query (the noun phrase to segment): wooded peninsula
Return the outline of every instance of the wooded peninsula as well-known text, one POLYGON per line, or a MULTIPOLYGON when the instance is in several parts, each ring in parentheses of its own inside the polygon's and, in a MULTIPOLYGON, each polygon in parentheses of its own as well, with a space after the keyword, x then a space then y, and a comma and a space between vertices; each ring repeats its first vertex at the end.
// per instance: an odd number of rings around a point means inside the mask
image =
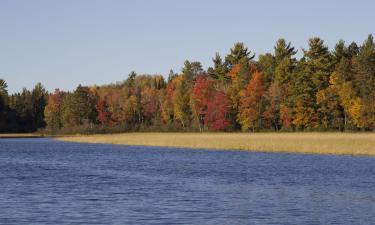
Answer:
POLYGON ((0 132, 16 133, 38 131, 51 134, 64 134, 81 133, 85 134, 139 131, 249 131, 253 132, 268 131, 375 131, 375 45, 372 34, 362 44, 353 42, 348 44, 340 40, 331 51, 320 37, 315 37, 308 40, 308 49, 300 49, 302 57, 296 59, 297 49, 284 39, 279 39, 274 46, 274 52, 257 56, 242 43, 235 43, 228 54, 223 58, 217 53, 213 58, 213 65, 205 71, 200 62, 186 60, 180 73, 171 70, 166 80, 163 75, 147 75, 131 72, 124 81, 100 86, 79 86, 72 92, 57 89, 52 93, 48 93, 40 82, 31 90, 23 89, 20 93, 8 94, 6 81, 0 78, 0 132))

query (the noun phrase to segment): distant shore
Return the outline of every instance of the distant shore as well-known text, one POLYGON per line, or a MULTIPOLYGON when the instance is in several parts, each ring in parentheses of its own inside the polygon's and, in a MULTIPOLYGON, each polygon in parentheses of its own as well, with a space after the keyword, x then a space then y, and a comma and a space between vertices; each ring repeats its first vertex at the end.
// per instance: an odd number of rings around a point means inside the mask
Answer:
POLYGON ((39 134, 33 133, 0 133, 0 139, 3 138, 40 138, 45 136, 39 134))
POLYGON ((206 149, 237 150, 271 152, 305 153, 316 154, 355 155, 360 155, 375 156, 375 133, 124 133, 122 134, 86 135, 67 136, 54 138, 57 140, 73 142, 92 143, 114 144, 127 145, 173 147, 206 149))

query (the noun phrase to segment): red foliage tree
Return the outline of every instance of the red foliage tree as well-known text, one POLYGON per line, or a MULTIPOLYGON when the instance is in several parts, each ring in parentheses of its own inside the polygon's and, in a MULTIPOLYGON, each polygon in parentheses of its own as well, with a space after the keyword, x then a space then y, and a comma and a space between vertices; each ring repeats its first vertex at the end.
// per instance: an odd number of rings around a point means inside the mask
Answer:
POLYGON ((164 100, 162 104, 161 105, 161 110, 160 108, 161 114, 161 119, 163 123, 167 123, 172 121, 173 115, 173 98, 176 88, 175 84, 172 79, 172 81, 167 84, 166 89, 164 100))
POLYGON ((279 85, 275 83, 271 85, 266 93, 265 97, 268 101, 268 104, 263 114, 263 117, 268 124, 268 126, 273 127, 276 132, 279 128, 280 113, 279 110, 281 99, 281 91, 279 85))
POLYGON ((151 120, 156 113, 159 107, 158 94, 156 89, 146 88, 142 91, 142 98, 141 102, 143 111, 143 115, 146 119, 151 120))
POLYGON ((194 86, 192 90, 192 92, 194 99, 194 105, 195 109, 198 114, 204 114, 207 107, 207 105, 212 96, 213 88, 213 82, 209 80, 203 75, 198 75, 194 86))
POLYGON ((112 125, 112 117, 111 119, 112 114, 109 109, 107 102, 104 100, 99 100, 96 104, 96 109, 98 113, 97 118, 98 121, 103 125, 112 125))
POLYGON ((230 124, 229 120, 227 119, 227 115, 230 108, 230 102, 228 99, 227 95, 222 91, 215 91, 211 100, 209 102, 208 100, 207 108, 205 112, 205 116, 204 121, 205 125, 211 129, 217 131, 223 131, 227 129, 230 124))
POLYGON ((283 126, 284 128, 289 129, 292 123, 292 119, 289 111, 289 108, 285 106, 282 106, 280 109, 280 119, 282 120, 283 126))

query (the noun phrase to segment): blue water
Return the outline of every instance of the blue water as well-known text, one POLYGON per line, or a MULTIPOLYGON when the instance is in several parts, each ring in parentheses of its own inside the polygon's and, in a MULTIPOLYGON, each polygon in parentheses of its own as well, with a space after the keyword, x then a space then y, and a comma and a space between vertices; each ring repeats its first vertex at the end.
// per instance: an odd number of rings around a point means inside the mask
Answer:
POLYGON ((57 142, 49 139, 0 139, 0 224, 241 224, 375 224, 375 158, 365 157, 258 153, 231 151, 188 150, 153 147, 139 147, 57 142))

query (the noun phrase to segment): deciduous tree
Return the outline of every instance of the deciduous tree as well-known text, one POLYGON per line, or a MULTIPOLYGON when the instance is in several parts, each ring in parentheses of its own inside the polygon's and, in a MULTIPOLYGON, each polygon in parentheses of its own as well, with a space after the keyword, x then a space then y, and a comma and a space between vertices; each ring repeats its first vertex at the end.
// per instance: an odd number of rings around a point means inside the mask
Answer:
POLYGON ((254 131, 261 128, 262 124, 262 107, 264 91, 264 84, 262 79, 262 73, 256 71, 252 76, 252 78, 246 88, 246 89, 241 91, 240 96, 240 100, 239 111, 237 117, 238 122, 241 124, 242 130, 246 131, 250 129, 254 131))

